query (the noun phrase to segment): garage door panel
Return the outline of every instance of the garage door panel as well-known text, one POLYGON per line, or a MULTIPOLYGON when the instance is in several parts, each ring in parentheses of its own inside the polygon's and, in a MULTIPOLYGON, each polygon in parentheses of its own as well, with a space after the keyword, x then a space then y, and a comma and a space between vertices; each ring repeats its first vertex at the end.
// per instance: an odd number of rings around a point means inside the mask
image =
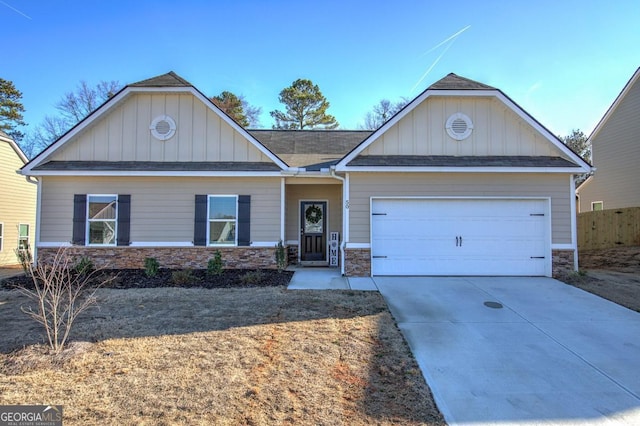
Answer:
POLYGON ((372 203, 372 271, 374 275, 547 275, 550 263, 550 230, 547 200, 455 199, 374 199, 372 203))

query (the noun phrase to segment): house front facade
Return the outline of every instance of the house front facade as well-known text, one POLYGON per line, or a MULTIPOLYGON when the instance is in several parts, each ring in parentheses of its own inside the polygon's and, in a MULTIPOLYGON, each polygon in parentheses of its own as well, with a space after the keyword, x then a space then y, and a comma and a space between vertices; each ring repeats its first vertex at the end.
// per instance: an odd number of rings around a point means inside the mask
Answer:
POLYGON ((348 276, 393 275, 551 275, 557 271, 577 268, 573 176, 590 171, 590 166, 499 90, 452 74, 428 88, 377 131, 306 131, 246 130, 233 121, 192 85, 172 72, 127 86, 26 165, 21 173, 39 178, 37 257, 46 259, 64 245, 80 256, 87 256, 116 268, 142 268, 146 257, 155 257, 163 268, 203 268, 219 249, 227 268, 275 268, 275 247, 281 240, 288 249, 290 263, 337 266, 348 276))
POLYGON ((5 133, 0 130, 0 267, 17 265, 19 262, 16 251, 24 252, 33 248, 33 238, 35 234, 36 216, 36 196, 37 189, 35 180, 30 180, 17 173, 28 161, 26 157, 14 141, 5 133))

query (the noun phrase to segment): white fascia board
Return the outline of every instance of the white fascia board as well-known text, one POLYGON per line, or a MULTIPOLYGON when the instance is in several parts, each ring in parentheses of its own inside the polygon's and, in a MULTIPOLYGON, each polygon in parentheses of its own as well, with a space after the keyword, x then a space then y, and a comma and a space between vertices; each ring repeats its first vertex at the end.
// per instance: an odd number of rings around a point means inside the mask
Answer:
POLYGON ((124 176, 129 177, 133 176, 148 177, 282 177, 281 172, 275 171, 276 172, 226 171, 131 171, 112 171, 84 170, 80 171, 76 170, 58 170, 54 171, 37 171, 28 173, 31 176, 124 176))
POLYGON ((405 173, 416 172, 427 173, 425 172, 436 173, 563 173, 576 174, 583 173, 582 169, 577 167, 573 168, 569 167, 417 167, 395 166, 352 166, 342 168, 336 171, 347 172, 400 172, 405 173))
POLYGON ((497 92, 495 96, 509 107, 515 113, 522 119, 530 125, 547 139, 551 143, 573 161, 580 166, 581 170, 577 173, 590 173, 592 168, 592 167, 570 149, 548 130, 534 119, 520 107, 509 98, 501 92, 497 92))
POLYGON ((598 123, 588 138, 588 142, 595 138, 605 124, 631 89, 637 82, 640 78, 640 67, 639 67, 616 98, 612 104, 598 123))
POLYGON ((46 148, 21 170, 21 174, 26 175, 34 175, 31 170, 41 164, 55 152, 67 143, 71 139, 93 123, 97 119, 114 107, 124 99, 132 92, 132 88, 127 87, 113 97, 84 119, 77 124, 59 139, 46 148))
POLYGON ((199 91, 193 87, 189 87, 189 91, 206 105, 207 105, 226 123, 243 136, 266 156, 279 166, 282 170, 288 170, 291 168, 275 154, 269 150, 246 130, 218 108, 212 101, 199 91))
POLYGON ((414 99, 397 114, 372 134, 368 138, 345 157, 337 163, 336 170, 342 170, 351 161, 389 129, 430 96, 485 96, 496 96, 496 91, 490 90, 475 90, 471 91, 467 90, 456 91, 446 90, 427 90, 414 99))
POLYGON ((433 96, 454 97, 494 97, 500 100, 522 119, 529 124, 535 129, 557 148, 572 160, 578 164, 580 168, 576 173, 587 173, 591 172, 591 166, 567 147, 554 135, 534 119, 520 107, 498 89, 492 90, 427 90, 416 98, 395 116, 376 131, 368 138, 345 157, 336 164, 336 171, 344 171, 351 170, 346 165, 355 158, 365 149, 416 107, 429 97, 433 96))
POLYGON ((95 111, 75 126, 59 139, 44 150, 25 167, 20 171, 24 175, 35 175, 31 170, 41 164, 56 151, 102 116, 117 105, 128 96, 134 93, 189 93, 196 97, 213 111, 226 123, 242 135, 252 144, 279 167, 284 170, 289 170, 290 167, 258 141, 243 128, 220 110, 213 102, 192 86, 183 86, 179 87, 127 87, 110 99, 95 111))
POLYGON ((15 152, 19 157, 23 163, 24 164, 28 163, 29 160, 17 144, 13 139, 4 137, 0 135, 0 141, 7 142, 9 145, 15 152))

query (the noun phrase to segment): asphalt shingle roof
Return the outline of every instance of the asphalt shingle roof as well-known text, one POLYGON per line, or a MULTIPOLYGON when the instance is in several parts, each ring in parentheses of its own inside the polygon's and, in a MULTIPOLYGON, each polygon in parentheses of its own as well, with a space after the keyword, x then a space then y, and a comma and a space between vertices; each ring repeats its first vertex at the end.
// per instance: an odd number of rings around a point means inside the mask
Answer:
POLYGON ((188 87, 193 85, 172 71, 171 72, 161 75, 157 76, 134 83, 129 85, 131 87, 188 87))
POLYGON ((366 156, 360 156, 348 163, 348 166, 374 166, 419 167, 576 167, 574 163, 561 157, 543 156, 420 156, 398 155, 370 155, 366 156))
POLYGON ((280 171, 281 169, 276 164, 267 162, 165 162, 153 161, 149 162, 133 161, 50 161, 35 168, 34 170, 72 170, 77 171, 81 170, 104 171, 280 171))
POLYGON ((497 90, 496 88, 484 84, 464 77, 459 76, 453 73, 451 73, 440 80, 432 84, 427 90, 497 90))
POLYGON ((365 139, 373 132, 369 131, 352 131, 330 130, 251 130, 247 131, 270 150, 278 155, 283 154, 313 154, 336 155, 343 156, 365 139))

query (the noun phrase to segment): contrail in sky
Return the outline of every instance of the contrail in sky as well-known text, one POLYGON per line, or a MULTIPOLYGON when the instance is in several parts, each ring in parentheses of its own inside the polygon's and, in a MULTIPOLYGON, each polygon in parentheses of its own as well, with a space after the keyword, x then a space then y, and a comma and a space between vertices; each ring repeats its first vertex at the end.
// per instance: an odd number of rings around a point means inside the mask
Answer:
POLYGON ((421 56, 423 56, 429 53, 448 42, 450 43, 446 47, 442 52, 431 65, 418 81, 412 88, 410 91, 411 94, 416 88, 424 79, 440 60, 453 44, 456 40, 458 36, 471 27, 470 24, 459 31, 444 40, 435 46, 430 49, 421 56))
POLYGON ((13 7, 5 2, 0 0, 0 4, 1 4, 19 14, 30 20, 32 20, 32 18, 19 10, 13 7))

